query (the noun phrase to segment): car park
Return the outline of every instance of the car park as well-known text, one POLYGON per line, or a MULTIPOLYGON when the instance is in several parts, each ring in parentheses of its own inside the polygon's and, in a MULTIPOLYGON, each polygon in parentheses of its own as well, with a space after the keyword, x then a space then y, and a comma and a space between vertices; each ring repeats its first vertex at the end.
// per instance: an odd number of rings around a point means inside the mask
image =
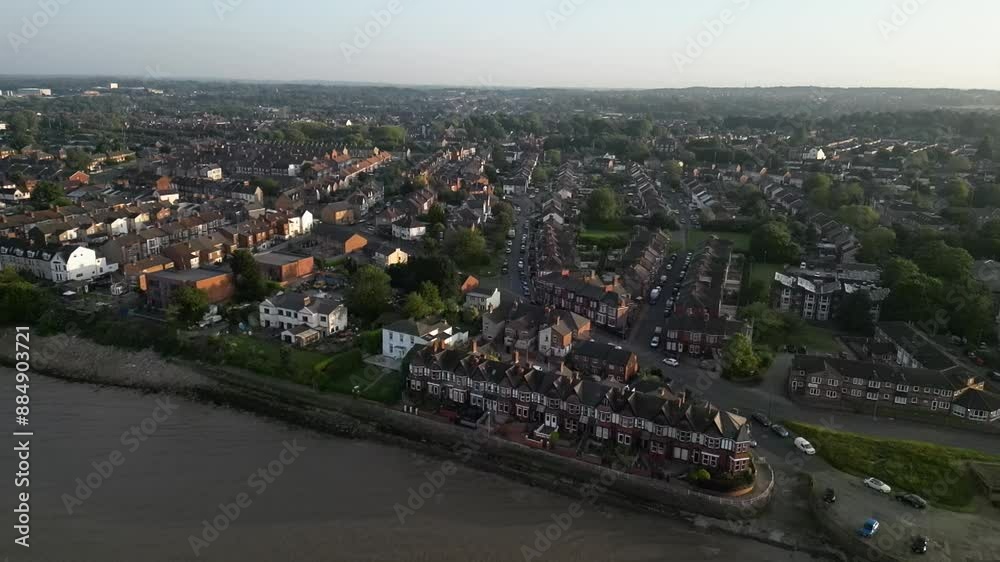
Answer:
POLYGON ((865 538, 869 538, 876 534, 880 526, 878 520, 871 518, 867 520, 859 531, 860 535, 865 538))
POLYGON ((917 509, 924 509, 928 506, 928 502, 918 495, 910 493, 900 494, 896 496, 896 500, 908 505, 917 509))
POLYGON ((874 490, 887 494, 891 492, 891 487, 880 480, 876 478, 872 477, 868 477, 863 480, 863 482, 866 486, 874 490))
POLYGON ((778 424, 774 424, 769 427, 774 433, 783 438, 787 438, 790 434, 788 430, 783 426, 778 424))
POLYGON ((815 455, 816 451, 809 441, 802 437, 798 437, 793 441, 794 446, 800 450, 808 455, 815 455))

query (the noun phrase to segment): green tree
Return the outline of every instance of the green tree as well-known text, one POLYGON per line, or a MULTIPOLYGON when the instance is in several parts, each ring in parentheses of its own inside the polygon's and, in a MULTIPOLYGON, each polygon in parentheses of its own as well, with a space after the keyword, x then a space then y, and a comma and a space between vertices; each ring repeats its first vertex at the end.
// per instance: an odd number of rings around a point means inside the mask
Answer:
POLYGON ((839 184, 832 190, 830 203, 832 209, 838 209, 845 206, 852 205, 860 205, 864 203, 865 199, 865 195, 863 187, 858 182, 850 182, 852 183, 839 184))
POLYGON ((870 311, 872 307, 872 303, 869 292, 860 290, 846 295, 839 306, 836 319, 840 328, 852 332, 870 334, 873 326, 873 321, 870 311))
POLYGON ((237 250, 231 256, 229 265, 233 273, 237 300, 243 302, 253 302, 263 300, 275 292, 276 287, 263 277, 252 253, 246 250, 237 250))
POLYGON ((918 249, 915 258, 915 262, 925 274, 938 278, 948 280, 961 280, 969 277, 974 260, 967 250, 950 246, 942 240, 936 240, 918 249))
POLYGON ((946 185, 942 191, 942 196, 946 198, 950 206, 957 207, 967 207, 971 202, 972 190, 970 184, 961 178, 952 178, 946 185))
POLYGON ((445 224, 447 221, 447 215, 444 208, 440 204, 436 204, 431 207, 426 216, 426 221, 430 224, 445 224))
POLYGON ((0 325, 24 324, 37 321, 46 310, 54 310, 59 307, 54 306, 48 293, 37 287, 20 275, 12 268, 6 268, 0 271, 0 325))
POLYGON ((910 278, 920 275, 920 268, 913 261, 903 258, 896 257, 889 260, 883 269, 882 282, 887 287, 892 288, 903 281, 910 278))
POLYGON ((70 204, 69 200, 66 196, 63 187, 55 183, 47 181, 41 181, 31 193, 31 200, 34 206, 41 209, 46 209, 58 206, 66 206, 70 204))
POLYGON ((67 151, 65 161, 67 167, 71 170, 76 171, 87 170, 90 164, 93 159, 92 155, 81 149, 76 148, 72 148, 67 151))
POLYGON ((760 367, 760 359, 757 355, 749 338, 742 334, 737 334, 728 342, 723 351, 722 363, 723 375, 733 379, 744 379, 756 376, 760 367))
POLYGON ((881 316, 882 320, 896 320, 917 322, 932 318, 938 307, 939 300, 942 290, 942 285, 940 281, 926 275, 918 273, 918 274, 904 278, 894 284, 889 295, 883 304, 881 316))
POLYGON ((801 253, 801 249, 793 240, 787 226, 783 223, 772 221, 758 227, 752 232, 750 245, 751 253, 755 259, 762 262, 779 263, 791 263, 797 261, 801 253))
POLYGON ((755 303, 767 303, 770 299, 769 288, 767 283, 759 279, 753 279, 740 293, 741 302, 745 305, 755 303))
POLYGON ((409 293, 404 307, 404 311, 407 317, 416 320, 420 320, 433 314, 433 310, 420 293, 409 293))
POLYGON ((616 195, 610 188, 605 187, 594 190, 591 194, 588 199, 585 213, 588 225, 595 226, 609 225, 618 221, 622 215, 622 210, 616 195))
POLYGON ((841 208, 838 212, 838 218, 845 224, 859 231, 868 231, 878 225, 879 219, 879 215, 872 207, 861 205, 851 205, 841 208))
POLYGON ((379 268, 372 265, 363 265, 351 276, 351 286, 346 295, 346 300, 350 313, 369 322, 375 319, 388 308, 392 294, 392 289, 390 285, 390 276, 379 268))
POLYGON ((815 174, 808 177, 803 184, 804 191, 808 194, 809 200, 815 205, 822 208, 829 208, 831 203, 833 180, 828 174, 815 174))
POLYGON ((204 291, 184 285, 175 289, 171 295, 171 301, 167 310, 167 316, 170 322, 182 328, 187 328, 195 325, 203 319, 209 310, 209 303, 207 295, 204 291))
POLYGON ((676 221, 665 212, 657 210, 651 215, 649 223, 651 228, 671 231, 676 230, 678 226, 676 221))
POLYGON ((463 228, 459 228, 448 233, 445 238, 444 243, 445 250, 457 264, 463 267, 468 267, 482 264, 488 259, 486 241, 481 233, 477 231, 463 228))
POLYGON ((562 154, 561 150, 557 149, 549 149, 544 152, 544 158, 545 162, 556 167, 562 163, 562 154))
POLYGON ((371 131, 371 136, 372 142, 379 146, 389 150, 400 148, 404 145, 406 136, 406 131, 403 127, 395 126, 382 126, 376 128, 371 131))
POLYGON ((860 237, 860 242, 862 247, 858 255, 859 261, 867 263, 881 263, 888 259, 895 248, 896 244, 896 234, 893 230, 882 227, 878 227, 865 232, 860 237))

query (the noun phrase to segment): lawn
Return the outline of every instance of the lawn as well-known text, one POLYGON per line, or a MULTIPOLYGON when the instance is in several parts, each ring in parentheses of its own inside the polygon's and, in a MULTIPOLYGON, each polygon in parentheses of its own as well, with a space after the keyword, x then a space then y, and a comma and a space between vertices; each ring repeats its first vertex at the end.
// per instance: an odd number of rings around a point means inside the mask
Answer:
MULTIPOLYGON (((769 290, 774 278, 775 273, 784 271, 785 265, 773 263, 760 263, 754 262, 750 271, 750 281, 763 281, 769 290)), ((751 267, 748 262, 745 267, 751 267)))
MULTIPOLYGON (((750 243, 750 235, 746 233, 705 231, 704 230, 690 229, 686 231, 687 241, 687 248, 681 248, 687 251, 692 251, 702 246, 705 241, 713 236, 723 239, 729 240, 734 243, 734 251, 742 253, 749 253, 750 243)), ((673 240, 682 241, 682 234, 678 231, 671 234, 673 240)))
POLYGON ((786 343, 798 346, 805 346, 809 352, 816 351, 830 353, 836 353, 844 350, 843 346, 838 343, 834 338, 835 333, 831 330, 806 324, 799 330, 787 336, 786 343))
POLYGON ((224 336, 223 341, 228 362, 240 364, 257 372, 270 375, 286 371, 293 373, 305 373, 312 372, 315 366, 327 360, 327 356, 320 353, 297 348, 289 347, 289 363, 286 368, 282 361, 281 352, 282 345, 276 341, 264 340, 247 336, 224 336))
POLYGON ((601 246, 609 249, 626 247, 628 243, 629 231, 626 227, 617 228, 611 227, 612 228, 584 229, 579 235, 577 241, 578 245, 585 246, 601 246))
POLYGON ((978 492, 978 485, 964 461, 998 462, 1000 458, 965 449, 950 448, 921 442, 881 439, 848 433, 832 431, 816 426, 794 422, 785 422, 788 429, 808 439, 816 448, 819 455, 837 469, 860 477, 873 476, 884 481, 893 487, 893 493, 906 491, 919 495, 938 507, 955 511, 967 511, 974 497, 978 492))

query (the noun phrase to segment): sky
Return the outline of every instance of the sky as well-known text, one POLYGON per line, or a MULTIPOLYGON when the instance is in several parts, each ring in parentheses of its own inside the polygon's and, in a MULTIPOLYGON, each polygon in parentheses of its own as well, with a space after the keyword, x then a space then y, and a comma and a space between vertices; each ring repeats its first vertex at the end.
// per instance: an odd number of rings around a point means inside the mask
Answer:
POLYGON ((1000 36, 994 28, 1000 19, 1000 2, 990 0, 311 0, 4 0, 0 9, 0 74, 55 74, 267 80, 313 80, 399 84, 528 87, 650 88, 778 86, 1000 88, 1000 36))

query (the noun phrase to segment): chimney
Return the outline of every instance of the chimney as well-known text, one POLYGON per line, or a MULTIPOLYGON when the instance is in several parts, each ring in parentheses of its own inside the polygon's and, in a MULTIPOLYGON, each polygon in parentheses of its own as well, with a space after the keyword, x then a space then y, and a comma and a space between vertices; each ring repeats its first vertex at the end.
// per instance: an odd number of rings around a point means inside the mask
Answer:
POLYGON ((473 354, 477 354, 478 352, 478 343, 476 339, 473 339, 471 343, 471 353, 473 354))
POLYGON ((516 349, 513 353, 513 361, 515 365, 520 363, 520 352, 516 349))

